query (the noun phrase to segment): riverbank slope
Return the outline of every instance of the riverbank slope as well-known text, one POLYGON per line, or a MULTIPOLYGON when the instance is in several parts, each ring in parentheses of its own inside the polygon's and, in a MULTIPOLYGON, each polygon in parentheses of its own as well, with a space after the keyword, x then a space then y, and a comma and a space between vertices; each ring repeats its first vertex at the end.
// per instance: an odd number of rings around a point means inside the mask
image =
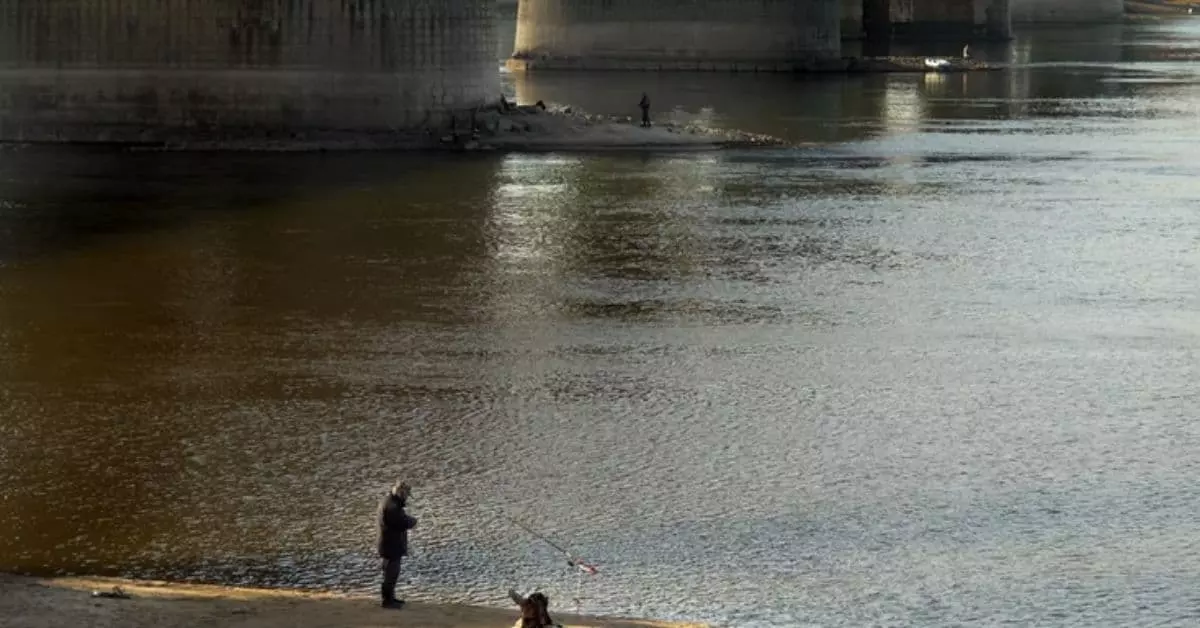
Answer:
MULTIPOLYGON (((239 628, 341 628, 412 627, 435 628, 492 628, 512 625, 519 616, 515 604, 511 609, 412 603, 399 610, 382 609, 372 598, 340 594, 226 587, 101 578, 38 578, 0 574, 0 626, 16 628, 56 628, 60 626, 85 626, 92 628, 178 628, 200 626, 217 626, 239 628), (109 591, 119 586, 129 599, 92 598, 91 591, 109 591)), ((589 617, 578 617, 553 612, 554 600, 550 601, 553 616, 565 626, 604 628, 704 628, 704 625, 589 617)))

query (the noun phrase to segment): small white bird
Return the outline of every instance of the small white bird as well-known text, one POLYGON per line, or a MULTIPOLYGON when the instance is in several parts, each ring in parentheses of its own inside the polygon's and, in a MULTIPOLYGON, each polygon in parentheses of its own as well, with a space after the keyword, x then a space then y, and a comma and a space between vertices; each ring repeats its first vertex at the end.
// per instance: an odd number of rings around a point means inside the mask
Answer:
POLYGON ((970 59, 970 53, 969 44, 963 46, 962 53, 962 58, 965 59, 970 59))

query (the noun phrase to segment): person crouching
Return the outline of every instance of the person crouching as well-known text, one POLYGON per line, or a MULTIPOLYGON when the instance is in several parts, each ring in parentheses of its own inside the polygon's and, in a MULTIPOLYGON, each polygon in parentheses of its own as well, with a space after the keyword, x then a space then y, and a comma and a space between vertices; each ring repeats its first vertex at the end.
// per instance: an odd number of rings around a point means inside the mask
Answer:
POLYGON ((554 627, 561 628, 561 625, 553 621, 548 612, 549 601, 547 596, 540 592, 535 592, 527 596, 521 596, 514 590, 509 589, 509 596, 521 608, 521 617, 513 628, 547 628, 554 627))

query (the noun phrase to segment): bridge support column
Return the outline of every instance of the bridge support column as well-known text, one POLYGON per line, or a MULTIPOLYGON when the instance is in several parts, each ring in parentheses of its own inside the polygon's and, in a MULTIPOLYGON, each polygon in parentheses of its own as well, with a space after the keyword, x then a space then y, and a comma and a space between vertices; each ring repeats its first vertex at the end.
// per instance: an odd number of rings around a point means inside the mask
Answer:
POLYGON ((841 0, 716 0, 677 2, 658 0, 520 0, 515 48, 509 67, 515 70, 548 69, 612 70, 680 70, 789 71, 805 65, 840 57, 841 0))
POLYGON ((57 0, 51 1, 0 0, 0 141, 43 141, 140 143, 242 142, 252 137, 286 142, 302 138, 333 142, 396 135, 396 131, 440 125, 450 112, 494 99, 500 91, 495 61, 495 0, 377 0, 368 3, 337 0, 306 0, 302 2, 214 2, 210 0, 57 0))

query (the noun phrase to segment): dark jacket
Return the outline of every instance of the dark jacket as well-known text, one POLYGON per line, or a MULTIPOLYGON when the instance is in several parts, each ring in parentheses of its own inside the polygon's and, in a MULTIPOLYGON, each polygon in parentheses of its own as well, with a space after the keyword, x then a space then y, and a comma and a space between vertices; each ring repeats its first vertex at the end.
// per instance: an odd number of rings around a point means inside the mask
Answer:
POLYGON ((398 559, 408 554, 408 530, 415 526, 416 520, 408 515, 404 509, 406 503, 394 494, 390 494, 383 499, 380 507, 379 518, 380 531, 378 548, 380 557, 388 559, 398 559))

